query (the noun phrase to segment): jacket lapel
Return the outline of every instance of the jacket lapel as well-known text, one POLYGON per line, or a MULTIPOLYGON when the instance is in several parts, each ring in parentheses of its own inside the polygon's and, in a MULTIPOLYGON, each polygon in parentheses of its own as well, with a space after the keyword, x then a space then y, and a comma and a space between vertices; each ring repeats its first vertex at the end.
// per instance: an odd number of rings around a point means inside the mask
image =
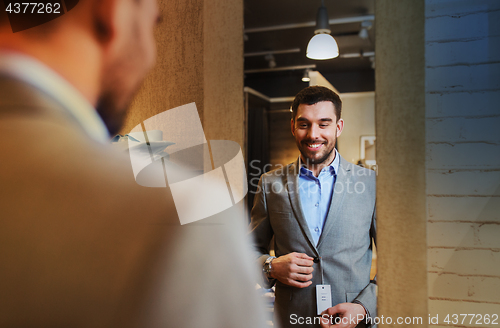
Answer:
POLYGON ((298 160, 289 167, 286 178, 286 185, 288 189, 288 193, 294 216, 297 220, 305 236, 306 236, 311 247, 314 251, 317 256, 319 256, 319 253, 314 244, 312 236, 309 229, 308 225, 301 207, 299 191, 299 185, 298 181, 299 177, 299 169, 298 160))
POLYGON ((338 170, 331 201, 329 209, 322 233, 318 242, 317 248, 319 249, 325 237, 333 227, 338 219, 338 213, 341 207, 345 194, 345 190, 351 169, 346 161, 337 153, 339 156, 339 170, 338 170))

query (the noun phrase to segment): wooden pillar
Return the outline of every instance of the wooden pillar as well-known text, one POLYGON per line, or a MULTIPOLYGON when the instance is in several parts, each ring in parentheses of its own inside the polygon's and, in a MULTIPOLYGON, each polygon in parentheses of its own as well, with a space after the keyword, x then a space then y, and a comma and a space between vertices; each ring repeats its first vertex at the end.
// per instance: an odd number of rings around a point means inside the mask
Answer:
MULTIPOLYGON (((394 321, 399 317, 422 317, 421 324, 414 323, 403 325, 407 327, 427 326, 428 315, 427 302, 426 192, 425 175, 425 87, 424 0, 405 1, 376 0, 376 124, 378 177, 377 182, 378 296, 378 316, 391 317, 394 321)), ((385 327, 401 326, 394 323, 381 325, 385 327)))
POLYGON ((216 139, 234 140, 243 146, 244 136, 243 69, 243 1, 203 0, 158 0, 164 22, 157 28, 156 35, 158 53, 157 64, 147 77, 143 86, 130 108, 122 133, 127 133, 138 124, 148 118, 169 109, 195 102, 197 107, 207 140, 216 139))

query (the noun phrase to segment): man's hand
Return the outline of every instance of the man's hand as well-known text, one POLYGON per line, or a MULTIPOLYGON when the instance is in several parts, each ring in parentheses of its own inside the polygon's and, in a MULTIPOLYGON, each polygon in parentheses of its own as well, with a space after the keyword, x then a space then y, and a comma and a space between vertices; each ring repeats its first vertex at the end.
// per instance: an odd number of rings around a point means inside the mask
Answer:
POLYGON ((272 261, 270 276, 285 284, 299 288, 305 288, 312 284, 311 278, 312 280, 313 264, 313 258, 303 253, 298 253, 294 252, 277 258, 272 261))
POLYGON ((334 327, 337 328, 352 328, 356 327, 358 323, 362 321, 366 317, 366 312, 363 306, 359 304, 353 303, 341 303, 322 312, 321 327, 324 328, 334 327))

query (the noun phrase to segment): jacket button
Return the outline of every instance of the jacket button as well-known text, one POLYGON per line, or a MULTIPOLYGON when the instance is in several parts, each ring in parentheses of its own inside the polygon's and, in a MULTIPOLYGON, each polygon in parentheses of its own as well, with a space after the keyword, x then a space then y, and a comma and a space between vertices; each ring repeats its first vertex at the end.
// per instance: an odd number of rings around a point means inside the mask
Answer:
POLYGON ((319 263, 320 262, 320 258, 319 257, 315 257, 313 260, 314 263, 319 263))

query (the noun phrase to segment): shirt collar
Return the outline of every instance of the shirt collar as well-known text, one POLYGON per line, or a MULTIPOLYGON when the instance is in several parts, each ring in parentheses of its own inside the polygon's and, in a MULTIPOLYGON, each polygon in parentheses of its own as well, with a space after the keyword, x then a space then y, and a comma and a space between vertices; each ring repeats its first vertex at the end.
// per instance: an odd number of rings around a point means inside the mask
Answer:
POLYGON ((33 58, 20 53, 0 51, 0 75, 8 76, 22 81, 33 86, 51 97, 60 104, 68 112, 74 117, 91 138, 101 143, 109 143, 109 133, 103 121, 94 108, 84 96, 74 87, 63 78, 47 66, 33 58))
MULTIPOLYGON (((334 148, 335 153, 335 157, 331 164, 326 167, 322 169, 322 171, 327 170, 329 170, 332 175, 336 175, 338 173, 340 162, 339 158, 340 156, 336 149, 334 148)), ((298 164, 299 162, 300 171, 299 169, 300 175, 313 175, 313 173, 302 164, 301 156, 299 154, 298 164)))

